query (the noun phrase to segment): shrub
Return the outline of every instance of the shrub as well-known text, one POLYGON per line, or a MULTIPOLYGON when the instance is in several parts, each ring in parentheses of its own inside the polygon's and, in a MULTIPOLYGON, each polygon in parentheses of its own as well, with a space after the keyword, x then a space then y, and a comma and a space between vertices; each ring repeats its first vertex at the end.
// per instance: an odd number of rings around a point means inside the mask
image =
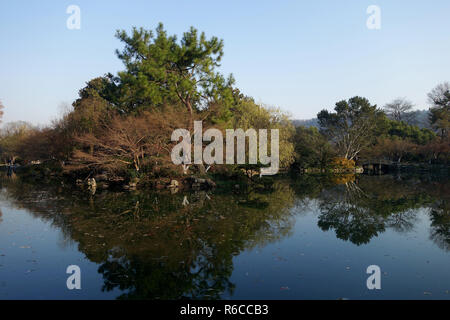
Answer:
POLYGON ((349 160, 345 158, 337 157, 336 157, 332 159, 331 164, 332 168, 334 169, 347 170, 351 170, 355 168, 355 161, 353 160, 349 160))

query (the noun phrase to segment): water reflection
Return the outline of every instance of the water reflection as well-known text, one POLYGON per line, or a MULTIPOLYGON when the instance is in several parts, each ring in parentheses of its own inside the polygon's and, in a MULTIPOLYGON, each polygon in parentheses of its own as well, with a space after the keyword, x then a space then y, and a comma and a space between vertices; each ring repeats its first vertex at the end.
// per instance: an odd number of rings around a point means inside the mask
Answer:
POLYGON ((441 248, 445 248, 450 242, 449 233, 449 212, 448 208, 449 196, 449 184, 447 180, 442 181, 424 180, 412 177, 408 179, 402 179, 398 177, 387 176, 379 177, 364 177, 356 181, 349 181, 323 190, 319 197, 320 214, 318 220, 319 227, 325 231, 333 229, 339 239, 348 240, 357 245, 369 243, 372 238, 377 236, 389 227, 399 232, 406 232, 412 230, 417 220, 418 208, 427 208, 430 212, 430 217, 432 222, 431 237, 441 248))
POLYGON ((22 181, 13 182, 6 180, 3 184, 5 196, 18 207, 27 209, 34 215, 51 220, 52 224, 62 229, 65 235, 78 243, 79 249, 92 261, 101 264, 99 271, 104 277, 104 290, 120 289, 125 292, 120 298, 216 298, 225 293, 232 294, 234 286, 228 281, 233 269, 232 259, 242 251, 284 237, 290 232, 293 222, 292 214, 289 210, 293 203, 294 195, 288 184, 276 183, 270 192, 260 193, 249 191, 242 194, 219 194, 209 195, 203 191, 187 195, 157 194, 142 192, 105 192, 94 195, 81 191, 67 190, 61 187, 50 187, 44 190, 22 181))
POLYGON ((98 272, 102 274, 104 282, 103 291, 121 290, 120 299, 218 299, 223 295, 232 296, 236 285, 229 280, 233 271, 233 258, 246 250, 267 245, 291 235, 296 221, 296 215, 312 203, 318 213, 317 224, 324 231, 334 230, 337 238, 348 241, 356 245, 366 244, 390 228, 398 232, 406 232, 413 229, 417 221, 417 208, 428 208, 431 221, 430 237, 440 249, 449 251, 450 244, 449 184, 447 180, 440 181, 430 178, 369 177, 344 176, 333 179, 310 177, 276 181, 269 189, 250 188, 236 192, 197 192, 188 194, 154 193, 146 191, 116 192, 98 191, 94 194, 80 189, 73 190, 57 184, 41 185, 24 181, 19 178, 2 178, 2 196, 19 208, 26 208, 32 215, 51 222, 55 226, 61 229, 66 240, 75 242, 88 259, 99 264, 98 272))
POLYGON ((437 204, 432 208, 430 213, 432 222, 431 225, 430 238, 442 249, 448 251, 450 250, 450 205, 448 199, 445 200, 437 201, 437 204))
POLYGON ((411 184, 406 184, 391 177, 379 177, 375 178, 361 179, 357 182, 351 181, 336 186, 323 191, 320 197, 320 212, 318 225, 323 230, 334 229, 338 238, 348 240, 357 245, 369 243, 372 238, 377 236, 389 227, 395 228, 398 232, 410 230, 414 224, 416 211, 412 210, 424 205, 430 204, 432 199, 427 195, 423 195, 422 191, 416 186, 411 188, 411 184))

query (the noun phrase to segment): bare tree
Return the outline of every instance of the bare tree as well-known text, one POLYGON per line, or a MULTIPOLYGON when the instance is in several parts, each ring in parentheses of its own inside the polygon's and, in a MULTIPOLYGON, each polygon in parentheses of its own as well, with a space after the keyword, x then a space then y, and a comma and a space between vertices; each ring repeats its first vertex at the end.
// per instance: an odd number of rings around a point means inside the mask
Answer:
POLYGON ((386 159, 394 161, 401 163, 403 157, 410 153, 414 153, 419 146, 407 139, 402 139, 398 137, 392 136, 394 137, 381 137, 377 139, 377 143, 372 147, 366 151, 366 156, 373 159, 386 159))
POLYGON ((134 168, 138 173, 141 170, 143 163, 151 159, 162 161, 170 159, 171 146, 173 143, 170 138, 173 130, 189 123, 180 119, 179 113, 171 113, 145 112, 137 116, 131 116, 125 117, 117 115, 102 123, 100 128, 97 133, 89 133, 76 137, 76 141, 81 145, 81 148, 77 148, 73 155, 72 164, 66 167, 67 170, 71 170, 88 169, 92 171, 105 170, 111 173, 118 172, 130 166, 134 168), (90 146, 93 146, 93 153, 90 152, 90 146))
POLYGON ((11 122, 4 124, 0 132, 0 147, 1 157, 6 161, 10 161, 13 163, 19 157, 20 151, 20 143, 32 133, 34 129, 32 125, 26 122, 22 121, 18 121, 16 122, 11 122))
POLYGON ((432 90, 428 95, 428 99, 429 103, 433 105, 435 107, 441 107, 445 106, 449 107, 450 105, 450 100, 449 96, 450 90, 450 84, 449 82, 445 82, 438 85, 434 88, 432 90))
POLYGON ((389 117, 394 120, 398 121, 402 121, 408 123, 412 120, 412 113, 411 113, 413 106, 413 104, 409 101, 404 98, 398 98, 384 106, 384 110, 389 117))

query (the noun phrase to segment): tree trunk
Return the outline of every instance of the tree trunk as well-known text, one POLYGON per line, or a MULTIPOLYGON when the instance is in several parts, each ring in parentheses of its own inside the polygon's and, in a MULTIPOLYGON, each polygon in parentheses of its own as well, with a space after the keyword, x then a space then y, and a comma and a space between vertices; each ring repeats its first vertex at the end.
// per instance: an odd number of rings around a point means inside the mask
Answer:
POLYGON ((185 104, 190 115, 189 128, 188 127, 189 132, 192 130, 193 126, 194 119, 193 118, 193 111, 192 106, 190 100, 187 99, 185 103, 185 104))
POLYGON ((193 111, 191 103, 188 99, 185 104, 187 108, 187 109, 189 112, 192 118, 193 112, 193 111))

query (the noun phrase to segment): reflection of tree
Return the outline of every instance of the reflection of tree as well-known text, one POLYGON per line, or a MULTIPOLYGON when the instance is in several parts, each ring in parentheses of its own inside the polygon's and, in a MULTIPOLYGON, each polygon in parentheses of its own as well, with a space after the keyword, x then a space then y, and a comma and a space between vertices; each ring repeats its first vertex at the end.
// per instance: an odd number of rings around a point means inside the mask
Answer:
POLYGON ((118 288, 126 293, 122 294, 118 299, 162 299, 185 298, 219 299, 222 293, 233 294, 234 286, 229 280, 233 269, 231 261, 217 261, 216 257, 211 257, 200 254, 191 266, 180 262, 178 266, 174 265, 168 265, 166 261, 162 261, 156 258, 146 257, 142 255, 126 256, 121 256, 117 258, 110 258, 100 266, 99 271, 103 276, 105 282, 102 290, 108 291, 118 288))
POLYGON ((224 293, 232 294, 234 286, 229 280, 233 270, 233 257, 244 250, 279 239, 289 234, 294 221, 289 209, 294 203, 294 194, 287 183, 275 183, 270 191, 256 192, 250 189, 236 194, 209 194, 202 192, 176 195, 144 192, 99 192, 94 195, 78 190, 67 190, 60 187, 49 185, 44 188, 18 181, 9 181, 4 195, 17 206, 27 208, 33 215, 49 221, 63 230, 66 237, 78 243, 78 248, 92 261, 100 264, 99 271, 104 277, 103 290, 121 289, 121 299, 166 299, 189 298, 217 299, 224 293), (185 195, 188 199, 189 205, 182 205, 185 195))
POLYGON ((450 202, 446 199, 447 200, 438 201, 438 204, 432 208, 430 213, 431 221, 430 237, 437 245, 440 248, 447 251, 450 251, 450 202))
POLYGON ((327 189, 321 193, 319 206, 320 210, 318 225, 322 230, 329 230, 334 229, 338 238, 350 241, 358 245, 366 243, 389 227, 399 232, 404 232, 411 230, 416 220, 417 208, 430 203, 433 199, 425 192, 426 188, 420 183, 408 181, 400 181, 388 176, 384 177, 361 177, 357 182, 347 181, 343 184, 327 189))
POLYGON ((407 210, 393 213, 393 214, 389 216, 386 220, 386 225, 391 228, 399 232, 407 232, 411 230, 412 230, 414 225, 417 220, 416 214, 417 214, 416 210, 410 209, 412 210, 407 210))
POLYGON ((28 209, 32 215, 50 222, 61 229, 66 239, 77 243, 79 249, 90 260, 97 263, 104 280, 103 290, 108 291, 120 289, 120 299, 175 299, 180 298, 203 299, 217 299, 225 294, 232 295, 235 286, 229 280, 233 270, 233 258, 245 250, 272 242, 291 234, 294 221, 293 213, 302 212, 302 208, 306 206, 319 208, 318 225, 323 230, 334 230, 337 237, 359 245, 367 242, 390 227, 401 233, 410 230, 414 225, 418 208, 430 207, 431 237, 441 248, 449 250, 449 219, 448 183, 416 179, 400 180, 389 177, 364 177, 331 180, 309 176, 302 179, 275 182, 271 188, 262 190, 248 189, 234 193, 204 192, 170 194, 146 192, 98 192, 94 195, 82 190, 65 189, 58 184, 29 184, 19 178, 15 180, 8 179, 0 180, 3 187, 2 196, 18 207, 28 209), (297 210, 290 210, 295 205, 297 210))
POLYGON ((378 233, 384 231, 383 217, 373 214, 368 207, 360 206, 358 202, 363 201, 365 196, 359 188, 351 182, 350 185, 339 186, 329 191, 324 193, 319 206, 321 211, 318 221, 318 226, 325 231, 334 229, 338 238, 345 240, 349 240, 358 245, 368 243, 372 237, 378 235, 378 233))

